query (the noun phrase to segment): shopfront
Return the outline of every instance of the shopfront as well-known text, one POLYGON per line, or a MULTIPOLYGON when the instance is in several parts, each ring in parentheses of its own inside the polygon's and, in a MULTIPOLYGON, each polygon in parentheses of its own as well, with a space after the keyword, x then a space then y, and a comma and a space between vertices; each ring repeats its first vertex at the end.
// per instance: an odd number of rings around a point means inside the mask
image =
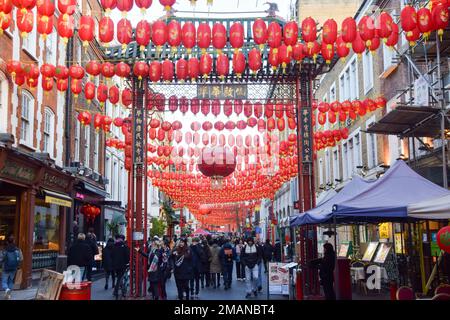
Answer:
POLYGON ((58 255, 66 253, 65 240, 65 218, 69 209, 72 205, 72 201, 69 195, 72 187, 73 179, 71 175, 64 172, 49 161, 42 161, 30 155, 2 145, 0 149, 0 250, 6 245, 7 238, 12 235, 17 245, 22 251, 24 259, 21 265, 22 273, 21 289, 30 286, 33 272, 45 268, 55 269, 58 255))

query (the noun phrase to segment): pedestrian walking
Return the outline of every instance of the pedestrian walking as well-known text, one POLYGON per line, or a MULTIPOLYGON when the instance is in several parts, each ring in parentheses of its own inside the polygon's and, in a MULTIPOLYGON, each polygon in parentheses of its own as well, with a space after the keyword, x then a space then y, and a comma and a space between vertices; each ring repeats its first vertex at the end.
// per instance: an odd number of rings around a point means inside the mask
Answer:
POLYGON ((247 244, 243 248, 241 254, 241 260, 245 266, 246 282, 246 298, 251 297, 252 292, 256 298, 258 293, 257 292, 258 280, 259 274, 258 265, 262 259, 261 253, 255 244, 254 240, 251 237, 247 239, 247 244))
POLYGON ((153 300, 159 300, 160 296, 160 289, 163 275, 161 270, 162 256, 161 246, 158 237, 154 237, 150 247, 148 253, 146 253, 139 248, 134 248, 138 253, 148 259, 148 273, 149 287, 148 291, 152 293, 153 300))
POLYGON ((187 240, 185 238, 181 238, 172 253, 172 257, 174 265, 174 275, 176 283, 178 294, 179 301, 184 299, 184 294, 186 294, 186 300, 189 300, 189 296, 190 292, 189 287, 189 280, 193 277, 192 254, 187 244, 187 240))
POLYGON ((334 289, 334 273, 336 254, 333 247, 331 243, 325 243, 323 246, 324 250, 324 254, 323 258, 313 260, 309 263, 311 267, 319 268, 319 272, 320 282, 323 288, 324 293, 326 300, 336 300, 336 297, 334 289))
POLYGON ((258 292, 262 291, 262 269, 263 265, 264 249, 262 244, 259 239, 256 242, 257 249, 258 251, 258 255, 262 258, 258 263, 258 292))
POLYGON ((281 249, 282 251, 281 242, 278 240, 276 240, 274 248, 273 258, 275 262, 282 262, 282 256, 281 249))
POLYGON ((68 266, 76 265, 80 268, 81 280, 85 279, 87 274, 87 270, 88 266, 92 263, 91 258, 92 260, 92 250, 90 245, 86 241, 86 235, 83 233, 79 233, 75 242, 68 250, 68 266))
POLYGON ((204 239, 201 244, 204 254, 204 260, 202 261, 203 267, 203 271, 200 278, 202 289, 204 286, 209 289, 211 281, 210 268, 210 264, 212 259, 211 250, 206 239, 204 239))
POLYGON ((116 283, 113 294, 117 300, 119 293, 119 289, 122 289, 122 296, 125 297, 126 290, 123 286, 122 280, 125 274, 128 265, 130 260, 130 251, 125 240, 125 236, 121 235, 117 235, 112 254, 112 259, 113 267, 116 277, 116 283))
POLYGON ((211 248, 211 257, 210 270, 212 287, 215 288, 219 288, 220 286, 220 278, 222 270, 221 262, 219 256, 220 248, 218 244, 218 240, 214 239, 211 248))
POLYGON ((238 281, 244 281, 245 279, 245 266, 243 265, 241 257, 242 249, 244 245, 244 243, 242 239, 237 239, 236 242, 235 248, 237 257, 236 260, 236 277, 238 281))
POLYGON ((270 242, 269 238, 268 240, 267 238, 263 247, 263 251, 264 269, 266 274, 268 271, 268 263, 272 261, 273 258, 274 248, 270 242))
POLYGON ((11 299, 11 292, 13 289, 15 276, 20 264, 23 260, 23 256, 21 250, 15 245, 14 240, 14 236, 10 235, 7 240, 7 246, 2 252, 0 256, 2 268, 2 287, 5 292, 5 299, 11 299))
POLYGON ((108 291, 109 281, 110 276, 112 279, 112 288, 114 288, 115 284, 115 274, 113 269, 112 258, 112 254, 114 247, 114 239, 110 238, 108 240, 106 245, 102 252, 102 265, 105 272, 105 285, 104 289, 108 291))
POLYGON ((161 299, 166 300, 167 300, 167 294, 166 287, 167 279, 168 281, 171 277, 172 272, 173 268, 173 260, 169 257, 171 256, 170 239, 166 239, 163 243, 162 250, 162 260, 161 264, 162 280, 160 286, 161 299))
POLYGON ((86 275, 87 281, 92 281, 92 270, 95 264, 95 255, 98 255, 99 251, 98 250, 97 241, 93 228, 90 228, 86 236, 86 241, 90 247, 91 249, 91 260, 86 269, 86 275))
POLYGON ((204 272, 203 265, 205 259, 205 255, 202 247, 199 242, 200 241, 198 237, 194 237, 192 240, 192 244, 190 247, 192 254, 193 277, 190 281, 190 285, 191 295, 193 298, 198 298, 199 293, 200 279, 200 274, 204 272), (194 289, 194 284, 195 286, 195 292, 194 289))
POLYGON ((224 284, 225 290, 227 290, 231 288, 232 278, 233 266, 234 262, 236 259, 236 251, 234 247, 232 245, 229 239, 226 239, 224 244, 221 249, 219 253, 219 256, 221 260, 223 273, 224 277, 224 284))

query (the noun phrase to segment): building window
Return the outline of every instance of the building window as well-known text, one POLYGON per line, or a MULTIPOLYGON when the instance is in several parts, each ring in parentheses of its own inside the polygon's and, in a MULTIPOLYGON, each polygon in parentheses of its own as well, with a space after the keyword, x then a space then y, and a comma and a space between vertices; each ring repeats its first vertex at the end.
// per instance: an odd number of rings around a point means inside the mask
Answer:
POLYGON ((383 61, 384 71, 385 71, 394 64, 393 61, 394 56, 395 58, 395 53, 394 49, 392 49, 386 46, 387 45, 383 43, 383 61))
MULTIPOLYGON (((74 146, 74 160, 75 162, 79 162, 80 160, 80 123, 79 121, 75 121, 75 127, 74 146)), ((75 118, 78 118, 78 113, 76 113, 75 118)))
MULTIPOLYGON (((22 48, 24 49, 30 54, 34 57, 36 57, 36 51, 37 33, 37 29, 35 26, 30 33, 22 40, 22 48)), ((35 7, 33 10, 32 8, 33 16, 36 17, 36 13, 37 9, 35 7)))
POLYGON ((0 115, 1 119, 5 119, 2 121, 0 121, 0 132, 7 132, 7 128, 8 110, 9 86, 7 79, 4 73, 0 72, 0 115))
POLYGON ((21 142, 29 146, 32 146, 32 133, 33 127, 32 129, 34 118, 33 120, 34 108, 34 102, 35 104, 34 98, 30 93, 26 91, 22 91, 22 100, 21 121, 21 125, 20 136, 21 142))
POLYGON ((355 100, 358 98, 359 94, 358 76, 357 63, 356 54, 353 57, 343 70, 339 77, 339 101, 344 102, 342 101, 349 100, 355 100))
MULTIPOLYGON (((368 168, 372 168, 376 166, 378 161, 377 160, 377 138, 375 134, 371 133, 367 133, 366 138, 367 136, 367 148, 368 164, 368 168)), ((368 128, 375 122, 375 118, 373 117, 366 122, 366 128, 368 128)))
POLYGON ((340 180, 339 165, 339 157, 337 148, 336 148, 332 150, 333 160, 333 173, 334 181, 336 181, 336 179, 340 180))
POLYGON ((343 166, 343 174, 344 180, 347 180, 350 176, 350 174, 348 168, 349 167, 348 160, 348 143, 346 142, 344 143, 343 144, 342 160, 343 166))
POLYGON ((57 32, 55 28, 53 28, 53 32, 49 35, 48 36, 46 41, 45 42, 45 46, 46 62, 50 64, 55 65, 57 64, 57 32))
POLYGON ((114 186, 113 195, 113 199, 115 200, 119 199, 117 197, 118 191, 117 193, 119 184, 117 180, 119 179, 118 172, 118 168, 117 161, 114 161, 113 166, 114 177, 117 177, 115 181, 114 180, 113 188, 114 186))
POLYGON ((353 168, 354 171, 356 168, 356 166, 360 166, 362 165, 361 152, 362 151, 361 144, 360 134, 358 131, 353 138, 354 142, 354 153, 355 151, 354 160, 354 164, 355 168, 353 168))
POLYGON ((366 95, 373 87, 373 58, 372 53, 367 50, 366 50, 364 54, 363 55, 363 65, 364 85, 364 91, 366 95))
POLYGON ((94 135, 94 165, 94 171, 98 172, 99 168, 99 134, 97 131, 94 135))
POLYGON ((326 158, 325 170, 326 174, 326 180, 327 184, 330 183, 331 183, 331 158, 329 150, 326 150, 325 154, 326 158))
POLYGON ((354 154, 355 156, 354 149, 354 143, 353 138, 350 138, 348 141, 348 156, 347 160, 349 177, 350 178, 353 174, 355 170, 355 163, 354 154))
POLYGON ((87 126, 85 128, 85 157, 84 162, 85 166, 89 168, 90 149, 90 128, 91 127, 87 126))
POLYGON ((108 195, 109 193, 111 198, 111 182, 110 178, 111 162, 110 156, 106 156, 105 167, 105 177, 108 181, 107 188, 108 195))
POLYGON ((54 138, 54 124, 55 120, 53 111, 50 108, 46 107, 44 113, 44 142, 43 140, 44 146, 43 151, 49 153, 52 158, 53 156, 54 143, 53 145, 54 138))

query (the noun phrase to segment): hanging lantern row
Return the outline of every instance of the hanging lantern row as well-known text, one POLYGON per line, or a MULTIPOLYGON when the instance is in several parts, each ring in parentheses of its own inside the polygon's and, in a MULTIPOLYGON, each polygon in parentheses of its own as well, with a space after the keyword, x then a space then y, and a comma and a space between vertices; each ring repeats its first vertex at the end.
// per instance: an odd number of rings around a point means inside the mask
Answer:
POLYGON ((108 116, 100 114, 95 114, 93 118, 89 111, 81 111, 78 115, 77 119, 81 124, 85 126, 90 125, 92 124, 97 132, 101 130, 102 130, 107 133, 110 132, 111 126, 113 122, 112 118, 108 116))
POLYGON ((327 122, 334 125, 339 119, 339 122, 345 122, 349 118, 352 120, 356 120, 358 116, 363 117, 369 112, 373 112, 379 109, 385 108, 387 103, 385 98, 380 96, 375 99, 365 99, 364 101, 356 100, 351 102, 347 100, 343 102, 335 101, 331 103, 323 102, 317 104, 313 104, 313 110, 318 110, 317 121, 315 115, 313 118, 313 126, 316 122, 322 126, 327 122))
POLYGON ((340 129, 320 131, 314 133, 314 150, 317 151, 324 149, 328 147, 335 147, 337 142, 348 139, 349 134, 349 129, 345 127, 340 129))

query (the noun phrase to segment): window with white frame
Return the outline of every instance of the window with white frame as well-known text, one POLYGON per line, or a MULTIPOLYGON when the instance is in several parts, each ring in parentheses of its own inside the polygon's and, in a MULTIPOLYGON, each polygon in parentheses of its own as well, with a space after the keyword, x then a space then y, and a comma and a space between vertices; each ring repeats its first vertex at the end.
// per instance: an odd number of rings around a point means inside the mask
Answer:
POLYGON ((107 189, 108 194, 110 194, 110 199, 112 199, 111 196, 111 182, 110 178, 111 166, 111 160, 109 155, 110 154, 106 155, 105 166, 105 177, 108 181, 108 183, 106 187, 107 189))
POLYGON ((357 67, 357 57, 358 56, 354 55, 341 73, 339 77, 339 101, 344 102, 342 101, 349 100, 356 100, 359 96, 358 72, 357 67))
POLYGON ((347 160, 349 177, 350 178, 356 170, 355 169, 355 163, 354 154, 355 156, 354 149, 354 143, 353 138, 350 138, 348 141, 348 156, 347 160))
POLYGON ((98 172, 99 168, 99 133, 97 132, 95 132, 94 137, 94 161, 93 168, 95 172, 98 172))
POLYGON ((394 65, 393 60, 394 56, 395 58, 395 53, 394 49, 390 48, 385 44, 383 42, 383 65, 384 71, 386 70, 393 65, 394 65))
POLYGON ((85 166, 89 168, 90 161, 90 128, 91 127, 87 126, 84 128, 85 138, 85 147, 84 162, 85 166))
POLYGON ((361 166, 362 164, 361 151, 362 153, 361 140, 361 136, 360 132, 356 132, 353 138, 354 144, 354 167, 355 165, 354 171, 356 168, 356 166, 361 166))
POLYGON ((34 107, 35 101, 33 96, 27 91, 22 91, 22 98, 21 123, 20 138, 22 143, 32 147, 33 121, 34 123, 34 107))
POLYGON ((373 71, 373 57, 372 53, 368 50, 366 50, 363 55, 363 65, 364 85, 364 93, 367 94, 373 87, 374 80, 372 79, 374 78, 373 71))
POLYGON ((54 143, 53 144, 54 138, 54 129, 55 117, 53 112, 50 108, 46 107, 44 111, 44 120, 43 141, 43 151, 49 153, 51 157, 53 157, 54 143))
POLYGON ((325 152, 325 164, 326 180, 327 184, 330 183, 331 183, 331 157, 330 152, 331 151, 327 150, 325 152))
POLYGON ((332 149, 333 167, 333 175, 334 181, 339 180, 340 180, 339 163, 339 156, 337 147, 332 149))
MULTIPOLYGON (((37 45, 36 47, 37 39, 37 29, 33 28, 31 32, 24 38, 22 38, 22 48, 24 49, 30 54, 34 57, 36 57, 36 53, 37 45)), ((36 8, 32 8, 33 16, 36 17, 36 8)))
POLYGON ((0 73, 0 115, 1 119, 5 119, 2 121, 0 121, 0 132, 7 132, 7 123, 6 119, 8 118, 8 106, 9 90, 9 86, 8 81, 5 74, 1 72, 0 73))
MULTIPOLYGON (((74 161, 76 162, 80 161, 80 129, 81 129, 79 121, 75 121, 75 125, 74 144, 74 161)), ((78 113, 76 113, 74 118, 78 118, 78 113)))
POLYGON ((349 167, 348 161, 349 159, 348 154, 349 156, 348 149, 348 142, 343 142, 342 147, 342 154, 343 172, 343 176, 344 180, 346 180, 351 176, 348 169, 349 167))
MULTIPOLYGON (((371 133, 366 133, 367 143, 367 154, 368 160, 367 158, 368 164, 368 168, 373 168, 378 164, 377 157, 377 138, 375 134, 371 133)), ((375 117, 371 117, 367 122, 366 120, 366 128, 369 128, 374 122, 375 124, 375 117)))
POLYGON ((319 160, 319 164, 318 168, 319 172, 319 185, 323 185, 324 184, 323 167, 323 160, 321 157, 319 160))
POLYGON ((57 63, 57 32, 55 28, 53 28, 53 33, 49 34, 45 42, 45 55, 46 63, 53 64, 51 65, 56 65, 57 63))

